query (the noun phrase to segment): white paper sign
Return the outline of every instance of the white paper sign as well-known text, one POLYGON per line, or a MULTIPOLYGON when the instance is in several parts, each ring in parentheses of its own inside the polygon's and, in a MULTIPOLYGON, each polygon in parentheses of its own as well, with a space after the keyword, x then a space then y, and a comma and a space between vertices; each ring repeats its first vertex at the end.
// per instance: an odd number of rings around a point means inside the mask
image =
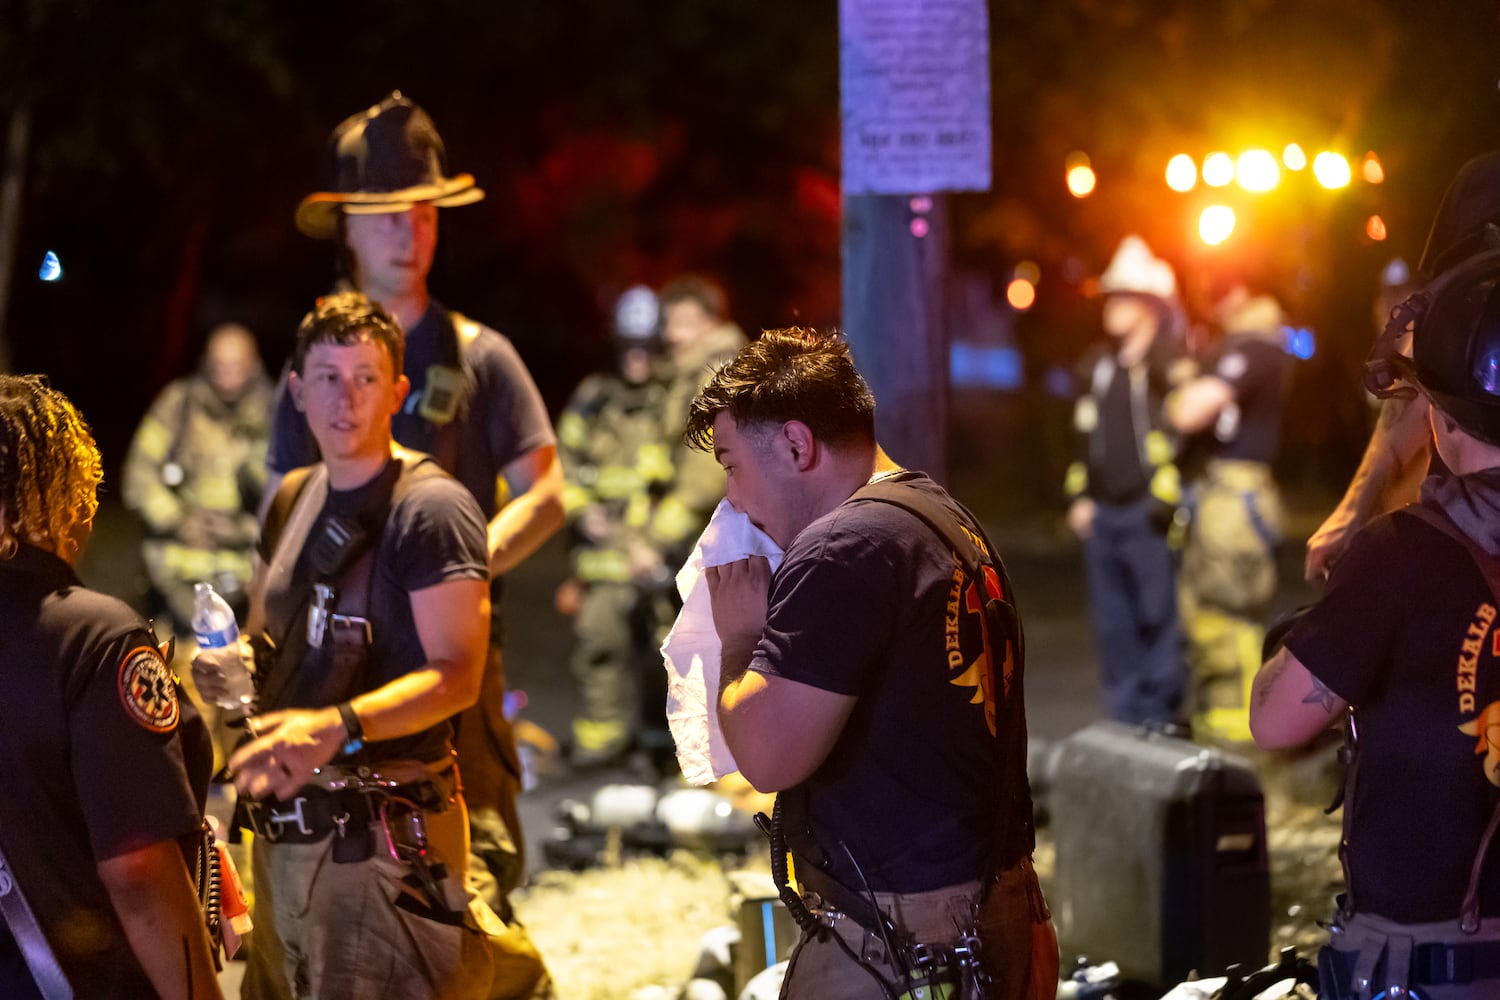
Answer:
POLYGON ((986 0, 840 0, 840 53, 843 184, 845 194, 910 194, 989 189, 991 184, 990 77, 986 0))

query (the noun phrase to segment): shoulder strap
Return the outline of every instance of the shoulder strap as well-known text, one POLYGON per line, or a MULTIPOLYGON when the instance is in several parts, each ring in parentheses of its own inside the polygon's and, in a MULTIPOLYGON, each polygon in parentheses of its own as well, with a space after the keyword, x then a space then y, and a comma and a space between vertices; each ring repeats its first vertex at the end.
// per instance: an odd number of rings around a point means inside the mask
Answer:
POLYGON ((182 395, 178 408, 170 446, 162 465, 178 464, 191 417, 193 382, 186 379, 182 384, 182 395))
POLYGON ((993 731, 999 762, 996 786, 997 810, 993 846, 995 870, 1005 870, 1028 856, 1035 848, 1034 822, 1025 751, 1027 742, 1024 708, 1024 635, 1009 576, 976 517, 961 504, 953 501, 972 528, 960 522, 942 502, 930 494, 893 480, 864 485, 850 500, 880 502, 900 508, 924 523, 955 554, 973 585, 981 589, 983 609, 981 624, 996 705, 993 731), (1017 752, 1003 753, 1006 748, 1018 748, 1017 752))
MULTIPOLYGON (((267 567, 262 595, 269 594, 276 586, 289 586, 297 561, 327 497, 327 468, 320 464, 289 471, 274 498, 263 531, 263 549, 268 550, 267 567)), ((258 700, 262 709, 279 707, 278 701, 292 676, 292 658, 289 648, 292 631, 302 619, 294 612, 277 635, 270 621, 266 621, 266 632, 272 647, 280 653, 273 660, 271 669, 259 685, 258 700)), ((303 594, 298 603, 299 608, 307 603, 308 596, 303 594)))
MULTIPOLYGON (((467 387, 473 376, 473 366, 468 359, 469 351, 480 335, 482 328, 478 323, 455 311, 449 309, 446 313, 456 350, 458 367, 465 388, 464 395, 468 395, 467 387)), ((442 468, 457 474, 460 445, 457 418, 433 426, 429 451, 442 468)), ((464 412, 465 405, 472 405, 474 400, 461 398, 455 405, 455 413, 464 412)))
POLYGON ((73 991, 11 867, 0 851, 0 921, 10 932, 16 943, 41 995, 47 1000, 73 1000, 73 991))
POLYGON ((1466 534, 1441 510, 1419 503, 1404 506, 1398 512, 1421 520, 1459 542, 1468 552, 1489 586, 1496 602, 1500 604, 1500 558, 1482 548, 1466 534))
MULTIPOLYGON (((895 481, 884 481, 864 486, 850 497, 852 502, 867 501, 881 502, 900 508, 924 523, 958 558, 970 579, 976 582, 985 578, 984 567, 994 569, 1000 594, 985 594, 986 651, 992 653, 994 638, 989 629, 998 629, 1001 639, 1015 643, 1014 679, 1020 679, 1024 662, 1024 636, 1019 615, 1012 597, 1013 589, 1007 572, 975 516, 956 500, 953 501, 973 528, 963 524, 938 500, 930 494, 895 481)), ((1012 678, 1006 677, 1005 687, 996 689, 1004 698, 1010 695, 1012 678)))
POLYGON ((308 466, 290 470, 283 478, 268 510, 262 529, 263 547, 269 555, 273 555, 283 528, 291 511, 308 480, 314 467, 308 466))
POLYGON ((448 313, 456 335, 459 353, 461 361, 471 346, 478 338, 483 328, 479 323, 456 311, 449 310, 448 313))

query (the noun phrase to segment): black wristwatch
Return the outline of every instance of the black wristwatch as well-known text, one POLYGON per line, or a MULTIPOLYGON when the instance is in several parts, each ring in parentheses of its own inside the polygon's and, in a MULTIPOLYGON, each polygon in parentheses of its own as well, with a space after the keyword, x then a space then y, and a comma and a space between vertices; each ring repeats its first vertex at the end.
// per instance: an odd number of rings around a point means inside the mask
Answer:
POLYGON ((356 753, 364 747, 364 738, 363 727, 357 714, 349 701, 338 703, 337 708, 345 729, 346 737, 340 751, 343 755, 351 755, 356 753))

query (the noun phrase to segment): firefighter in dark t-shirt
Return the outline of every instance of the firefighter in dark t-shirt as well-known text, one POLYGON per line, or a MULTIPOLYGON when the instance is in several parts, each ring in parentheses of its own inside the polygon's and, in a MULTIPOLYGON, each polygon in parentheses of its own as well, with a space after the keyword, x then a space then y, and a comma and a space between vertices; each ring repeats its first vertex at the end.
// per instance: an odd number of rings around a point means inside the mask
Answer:
POLYGON ((206 728, 170 670, 147 624, 122 602, 82 587, 72 567, 91 529, 100 474, 100 455, 83 420, 67 400, 36 376, 0 376, 0 770, 7 782, 0 803, 0 996, 11 998, 70 995, 108 1000, 155 996, 174 998, 221 996, 204 917, 188 866, 202 843, 203 815, 213 753, 206 728))
POLYGON ((1167 420, 1179 434, 1197 436, 1208 457, 1190 488, 1192 519, 1183 551, 1179 582, 1180 607, 1192 687, 1190 702, 1195 736, 1235 743, 1249 743, 1248 696, 1264 636, 1263 621, 1276 588, 1276 549, 1282 537, 1283 509, 1271 465, 1278 451, 1283 407, 1289 387, 1291 360, 1284 347, 1282 310, 1271 296, 1250 294, 1238 285, 1216 307, 1224 333, 1203 362, 1203 373, 1173 391, 1166 399, 1167 420))
MULTIPOLYGON (((1329 946, 1320 955, 1320 996, 1339 999, 1413 995, 1429 1000, 1474 1000, 1500 995, 1500 871, 1490 842, 1500 809, 1500 623, 1500 377, 1500 254, 1483 237, 1488 218, 1471 218, 1472 243, 1428 274, 1437 274, 1372 353, 1370 388, 1380 394, 1417 389, 1429 403, 1431 430, 1445 470, 1422 483, 1420 502, 1378 518, 1356 534, 1330 574, 1324 597, 1298 620, 1256 678, 1250 718, 1256 741, 1267 749, 1311 741, 1350 710, 1353 755, 1344 789, 1345 889, 1329 946), (1408 321, 1414 325, 1410 359, 1400 354, 1397 343, 1408 321)), ((1444 203, 1475 210, 1474 197, 1500 208, 1500 157, 1492 155, 1467 167, 1444 203)))
MULTIPOLYGON (((530 996, 545 974, 524 930, 505 928, 468 885, 462 864, 468 849, 462 758, 454 768, 450 719, 473 703, 480 691, 489 618, 483 518, 472 496, 427 458, 395 446, 390 419, 407 397, 400 330, 388 313, 358 292, 325 296, 300 325, 289 387, 324 456, 300 484, 289 480, 271 507, 262 548, 245 629, 255 642, 258 714, 247 723, 251 738, 228 761, 254 837, 256 942, 245 985, 257 997, 325 996, 345 998, 530 996)), ((200 650, 193 665, 200 692, 216 698, 239 655, 232 649, 200 650)))
POLYGON ((833 933, 813 933, 808 923, 788 968, 783 996, 797 1000, 851 1000, 946 987, 945 997, 1051 998, 1056 985, 1055 940, 1031 863, 1029 791, 1002 803, 997 775, 1012 773, 1026 752, 1018 644, 994 634, 984 643, 981 585, 990 597, 1010 600, 991 565, 984 581, 968 579, 949 544, 909 512, 858 495, 877 482, 942 511, 942 518, 981 540, 979 526, 930 478, 898 468, 874 442, 874 400, 842 341, 799 330, 768 331, 717 372, 692 403, 686 437, 697 447, 711 448, 726 473, 726 499, 787 553, 773 579, 763 557, 706 569, 722 664, 716 708, 726 742, 745 777, 759 790, 778 792, 776 829, 784 831, 815 918, 833 933), (920 985, 912 971, 936 973, 937 965, 947 974, 920 985))

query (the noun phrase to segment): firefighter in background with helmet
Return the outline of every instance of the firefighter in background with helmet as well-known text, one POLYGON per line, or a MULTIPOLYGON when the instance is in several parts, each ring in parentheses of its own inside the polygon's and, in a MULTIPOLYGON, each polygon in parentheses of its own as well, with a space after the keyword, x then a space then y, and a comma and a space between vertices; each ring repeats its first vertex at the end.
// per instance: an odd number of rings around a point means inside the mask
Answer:
POLYGON ((675 475, 663 415, 667 387, 658 375, 660 311, 656 294, 641 284, 626 290, 616 305, 613 336, 616 368, 587 377, 577 388, 557 424, 566 484, 563 501, 572 538, 572 577, 558 589, 558 609, 574 616, 574 646, 570 665, 580 690, 581 712, 573 721, 571 760, 576 766, 611 764, 638 746, 671 745, 665 724, 665 677, 657 651, 674 614, 673 581, 675 570, 649 532, 650 522, 675 475))
POLYGON ((164 605, 178 636, 189 634, 195 582, 208 580, 243 616, 248 606, 244 595, 251 576, 251 553, 258 531, 256 512, 266 477, 264 466, 270 422, 272 386, 263 369, 256 343, 250 331, 236 323, 217 326, 208 337, 199 372, 171 383, 158 395, 134 435, 123 470, 123 500, 143 521, 146 531, 141 553, 157 603, 164 605))
POLYGON ((1476 1000, 1500 996, 1500 870, 1492 841, 1500 816, 1500 653, 1494 641, 1500 581, 1500 269, 1500 154, 1492 153, 1466 164, 1443 200, 1419 268, 1427 283, 1401 306, 1367 361, 1367 386, 1426 415, 1442 465, 1421 483, 1419 502, 1374 518, 1353 534, 1331 568, 1323 598, 1294 623, 1256 678, 1250 718, 1257 744, 1268 749, 1305 744, 1348 716, 1351 759, 1343 789, 1345 887, 1328 944, 1319 955, 1319 996, 1331 1000, 1408 996, 1432 1000, 1476 1000))
POLYGON ((669 553, 668 562, 675 568, 683 564, 725 492, 725 475, 712 455, 687 446, 682 436, 692 401, 720 367, 730 361, 747 342, 744 332, 730 317, 726 293, 718 283, 703 275, 683 274, 667 282, 660 291, 663 339, 669 378, 663 419, 674 468, 674 479, 657 506, 649 531, 656 544, 669 553))
POLYGON ((1175 562, 1167 537, 1181 493, 1173 439, 1161 423, 1161 403, 1184 359, 1176 329, 1179 315, 1174 271, 1137 236, 1126 236, 1100 280, 1100 292, 1105 296, 1102 320, 1108 340, 1086 354, 1079 371, 1084 390, 1075 403, 1074 420, 1082 455, 1068 469, 1069 525, 1082 542, 1105 702, 1110 717, 1129 724, 1177 722, 1185 685, 1185 671, 1178 625, 1175 562))

